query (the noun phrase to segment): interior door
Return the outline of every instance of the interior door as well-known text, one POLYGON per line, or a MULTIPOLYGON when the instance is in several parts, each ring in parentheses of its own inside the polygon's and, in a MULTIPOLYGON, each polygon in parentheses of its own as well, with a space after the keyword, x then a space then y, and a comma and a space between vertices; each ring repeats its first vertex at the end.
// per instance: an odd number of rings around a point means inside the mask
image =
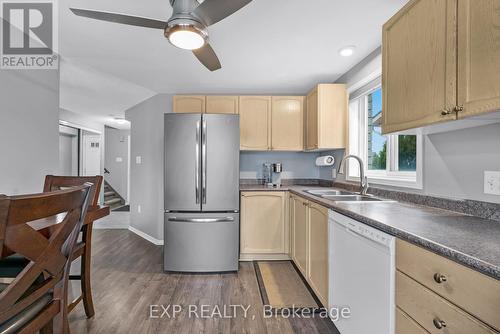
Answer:
POLYGON ((93 176, 101 174, 101 136, 99 135, 83 133, 82 156, 82 176, 93 176))
POLYGON ((239 205, 239 115, 204 114, 202 122, 202 211, 238 211, 239 205))
POLYGON ((165 161, 164 166, 164 173, 165 191, 164 198, 165 210, 174 211, 201 211, 201 114, 166 114, 164 119, 165 123, 165 133, 164 142, 165 148, 164 157, 165 161))

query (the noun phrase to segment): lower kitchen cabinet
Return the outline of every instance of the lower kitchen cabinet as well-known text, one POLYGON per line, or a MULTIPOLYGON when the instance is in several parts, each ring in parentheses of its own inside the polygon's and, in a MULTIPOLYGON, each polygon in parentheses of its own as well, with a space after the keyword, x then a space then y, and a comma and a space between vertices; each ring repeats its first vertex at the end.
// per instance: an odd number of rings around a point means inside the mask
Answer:
POLYGON ((328 209, 315 203, 310 203, 308 206, 308 221, 309 225, 308 250, 308 281, 322 303, 327 307, 328 293, 328 209))
POLYGON ((291 206, 290 213, 292 248, 292 258, 295 264, 324 306, 328 306, 328 209, 320 205, 313 203, 295 195, 291 195, 291 206))
POLYGON ((419 325, 412 319, 402 311, 398 308, 396 308, 396 334, 428 334, 428 332, 419 325))
POLYGON ((256 192, 244 192, 241 194, 240 233, 240 258, 244 260, 273 259, 280 259, 280 257, 275 255, 281 255, 281 260, 288 257, 288 227, 285 223, 287 220, 286 207, 286 193, 281 191, 258 191, 256 192))
MULTIPOLYGON (((422 327, 430 333, 469 333, 482 334, 497 333, 500 329, 500 282, 441 256, 409 243, 398 239, 396 243, 396 306, 422 327)), ((398 316, 396 326, 398 328, 405 328, 406 320, 398 316)), ((404 330, 396 334, 407 334, 408 332, 404 330)))
POLYGON ((307 209, 308 201, 293 195, 291 197, 291 212, 290 216, 292 236, 292 259, 305 278, 307 275, 307 253, 308 227, 307 223, 308 217, 307 218, 308 213, 307 209))

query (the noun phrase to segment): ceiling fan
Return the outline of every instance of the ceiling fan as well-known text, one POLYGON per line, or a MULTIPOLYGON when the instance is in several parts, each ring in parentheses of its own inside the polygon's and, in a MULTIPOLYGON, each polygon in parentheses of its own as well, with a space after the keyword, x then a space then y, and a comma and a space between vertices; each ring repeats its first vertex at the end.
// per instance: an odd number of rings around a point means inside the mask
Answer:
POLYGON ((182 49, 191 50, 200 62, 212 72, 221 68, 220 62, 215 52, 210 45, 207 27, 216 23, 231 15, 252 1, 253 0, 206 0, 202 2, 201 0, 170 0, 173 10, 172 16, 166 21, 159 20, 123 14, 77 8, 69 8, 73 13, 79 16, 100 20, 130 25, 164 30, 164 36, 175 46, 182 49))

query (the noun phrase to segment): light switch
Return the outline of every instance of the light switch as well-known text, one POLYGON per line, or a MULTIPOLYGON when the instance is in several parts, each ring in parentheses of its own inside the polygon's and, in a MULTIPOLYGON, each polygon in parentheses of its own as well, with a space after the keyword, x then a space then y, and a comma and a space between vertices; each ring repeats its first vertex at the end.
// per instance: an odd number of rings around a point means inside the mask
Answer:
POLYGON ((141 164, 142 162, 142 157, 140 156, 136 156, 136 164, 141 164))
POLYGON ((485 171, 484 174, 484 194, 500 195, 500 171, 485 171))
POLYGON ((123 161, 122 157, 116 157, 116 162, 122 162, 123 161))

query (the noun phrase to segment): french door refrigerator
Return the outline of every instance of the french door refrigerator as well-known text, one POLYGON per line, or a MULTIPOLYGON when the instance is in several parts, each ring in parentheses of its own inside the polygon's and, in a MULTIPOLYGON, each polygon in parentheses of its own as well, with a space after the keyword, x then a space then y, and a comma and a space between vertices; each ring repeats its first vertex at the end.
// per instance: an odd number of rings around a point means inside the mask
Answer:
POLYGON ((164 200, 165 211, 164 224, 164 271, 191 272, 218 272, 238 270, 239 238, 239 115, 215 114, 165 114, 164 121, 164 144, 165 150, 164 179, 165 183, 164 200))

